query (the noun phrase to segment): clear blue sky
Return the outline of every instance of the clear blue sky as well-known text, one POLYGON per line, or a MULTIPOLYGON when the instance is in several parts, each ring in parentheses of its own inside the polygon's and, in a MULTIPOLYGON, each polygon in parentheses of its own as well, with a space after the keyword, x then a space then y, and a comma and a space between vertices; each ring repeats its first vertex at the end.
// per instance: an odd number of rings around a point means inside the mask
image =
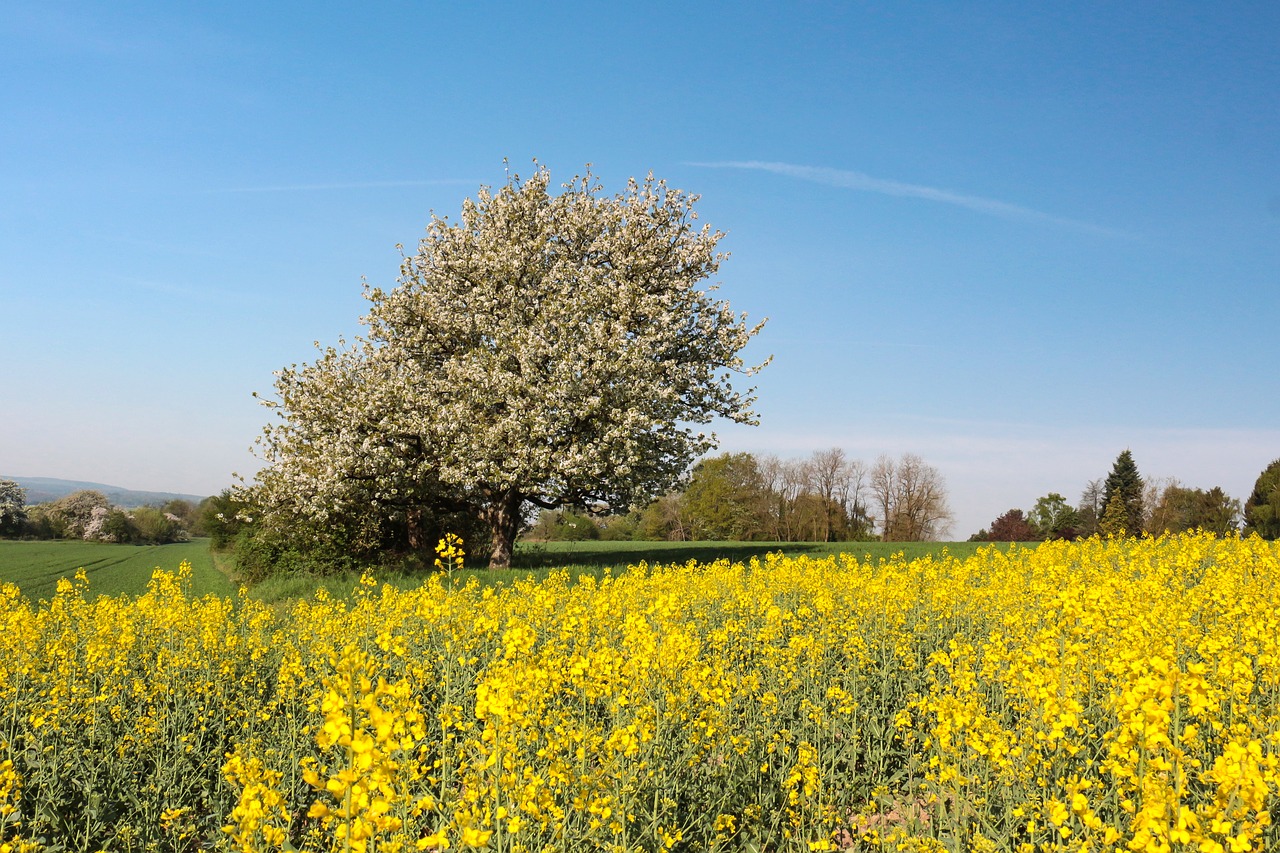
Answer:
POLYGON ((940 469, 949 485, 959 538, 1052 490, 1072 500, 1128 446, 1143 473, 1245 497, 1261 469, 1280 454, 1280 11, 1277 3, 917 4, 595 4, 1 2, 0 15, 0 333, 7 365, 0 382, 0 473, 103 481, 133 488, 210 494, 258 466, 248 449, 267 415, 249 395, 272 390, 272 372, 360 329, 362 276, 381 287, 395 284, 399 244, 416 244, 431 210, 452 216, 479 185, 503 182, 503 157, 524 173, 535 156, 563 180, 591 163, 610 191, 649 171, 701 196, 701 218, 728 232, 720 295, 768 325, 752 350, 776 360, 758 379, 760 428, 721 430, 724 448, 796 456, 836 445, 863 459, 912 450, 940 469))

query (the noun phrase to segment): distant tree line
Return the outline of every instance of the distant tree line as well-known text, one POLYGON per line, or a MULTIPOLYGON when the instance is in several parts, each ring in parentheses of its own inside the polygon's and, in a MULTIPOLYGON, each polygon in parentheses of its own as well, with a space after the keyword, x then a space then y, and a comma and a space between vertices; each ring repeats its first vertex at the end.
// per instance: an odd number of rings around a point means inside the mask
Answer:
POLYGON ((684 541, 689 540, 788 541, 863 541, 882 538, 893 541, 919 541, 939 538, 946 533, 952 520, 944 481, 938 470, 911 453, 894 459, 884 455, 870 465, 834 447, 797 460, 747 453, 725 453, 699 461, 676 489, 643 507, 624 514, 602 514, 591 506, 542 513, 525 536, 535 540, 615 539, 684 541))
POLYGON ((1243 505, 1216 485, 1208 490, 1187 487, 1175 478, 1141 478, 1130 449, 1120 452, 1109 474, 1090 481, 1082 492, 1079 503, 1073 508, 1062 494, 1052 492, 1037 499, 1029 513, 1015 507, 998 516, 989 526, 970 537, 970 541, 1034 541, 1052 539, 1072 539, 1094 535, 1113 536, 1176 533, 1200 529, 1220 536, 1256 534, 1272 541, 1280 536, 1280 459, 1272 462, 1260 475, 1251 494, 1243 505))
MULTIPOLYGON (((595 505, 545 512, 529 521, 526 538, 536 540, 611 540, 920 541, 943 537, 952 521, 945 483, 938 470, 911 453, 895 459, 883 455, 870 465, 835 447, 798 460, 746 453, 725 453, 699 461, 675 489, 644 507, 617 514, 595 505)), ((1219 488, 1189 488, 1173 478, 1141 478, 1130 450, 1118 455, 1109 475, 1089 481, 1074 507, 1062 494, 1053 491, 1037 499, 1030 510, 1010 509, 969 539, 973 541, 1033 541, 1105 535, 1154 535, 1200 529, 1220 535, 1257 535, 1270 540, 1280 539, 1280 458, 1266 466, 1244 504, 1219 488)), ((97 491, 80 491, 49 502, 26 505, 25 490, 13 481, 0 480, 0 538, 71 539, 154 545, 208 536, 214 548, 236 547, 238 565, 246 580, 258 579, 280 564, 311 568, 314 555, 282 551, 276 540, 255 534, 257 508, 244 500, 242 492, 228 489, 197 504, 176 498, 161 505, 122 509, 97 491)), ((335 552, 334 565, 360 556, 335 552)))
POLYGON ((208 535, 206 522, 211 498, 196 504, 183 499, 174 499, 158 505, 125 509, 111 504, 108 498, 99 491, 81 490, 52 501, 26 505, 26 490, 13 481, 0 480, 0 537, 29 539, 69 539, 128 544, 165 544, 189 540, 193 536, 208 535))

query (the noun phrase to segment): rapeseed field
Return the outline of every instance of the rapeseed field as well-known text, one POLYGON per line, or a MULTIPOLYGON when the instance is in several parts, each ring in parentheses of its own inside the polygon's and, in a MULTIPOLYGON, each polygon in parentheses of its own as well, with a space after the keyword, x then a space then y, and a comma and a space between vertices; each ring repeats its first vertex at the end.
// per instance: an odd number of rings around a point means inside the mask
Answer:
POLYGON ((438 578, 407 592, 366 579, 350 602, 320 594, 289 609, 189 593, 189 570, 157 574, 141 597, 94 597, 84 580, 63 581, 50 602, 32 605, 8 585, 0 593, 0 851, 416 851, 902 850, 907 851, 1240 851, 1280 849, 1280 551, 1275 543, 1188 535, 1142 540, 1092 540, 919 559, 793 558, 633 568, 618 576, 454 589, 438 578))

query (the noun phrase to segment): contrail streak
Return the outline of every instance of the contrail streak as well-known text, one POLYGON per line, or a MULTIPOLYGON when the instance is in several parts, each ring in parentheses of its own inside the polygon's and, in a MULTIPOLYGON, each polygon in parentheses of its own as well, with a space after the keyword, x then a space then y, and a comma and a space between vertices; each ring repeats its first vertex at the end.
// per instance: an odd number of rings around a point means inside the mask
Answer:
POLYGON ((687 162, 682 165, 709 168, 722 168, 764 171, 835 187, 909 198, 918 198, 958 206, 981 213, 1010 219, 1048 222, 1112 236, 1121 236, 1120 232, 1090 223, 1057 216, 1023 206, 984 197, 962 194, 943 189, 878 178, 860 172, 766 161, 716 161, 712 162, 687 162))

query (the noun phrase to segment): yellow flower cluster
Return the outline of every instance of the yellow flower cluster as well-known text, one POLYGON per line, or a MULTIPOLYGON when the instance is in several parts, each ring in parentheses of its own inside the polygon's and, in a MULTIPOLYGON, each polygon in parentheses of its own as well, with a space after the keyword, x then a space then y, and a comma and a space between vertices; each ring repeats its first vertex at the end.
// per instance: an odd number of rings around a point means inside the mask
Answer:
POLYGON ((969 604, 954 609, 957 635, 929 658, 930 691, 912 707, 925 720, 920 742, 932 796, 952 831, 966 838, 995 837, 1015 851, 1182 850, 1212 853, 1276 849, 1280 838, 1273 824, 1280 784, 1280 597, 1274 583, 1279 567, 1276 545, 1256 539, 1221 541, 1197 534, 1178 538, 1043 544, 1033 552, 966 562, 949 585, 972 588, 969 604))
POLYGON ((0 850, 406 851, 427 850, 558 851, 898 850, 909 851, 1231 851, 1280 849, 1280 617, 1280 551, 1274 543, 1188 535, 1161 539, 1088 541, 910 561, 771 557, 757 562, 634 567, 621 576, 450 588, 436 579, 407 592, 364 579, 349 601, 318 595, 287 609, 189 595, 189 569, 158 575, 138 599, 89 598, 84 578, 64 584, 52 601, 32 607, 11 587, 0 588, 0 850))
POLYGON ((435 561, 435 569, 451 573, 455 570, 461 570, 464 566, 465 553, 461 537, 449 532, 438 542, 436 549, 437 557, 435 561))

